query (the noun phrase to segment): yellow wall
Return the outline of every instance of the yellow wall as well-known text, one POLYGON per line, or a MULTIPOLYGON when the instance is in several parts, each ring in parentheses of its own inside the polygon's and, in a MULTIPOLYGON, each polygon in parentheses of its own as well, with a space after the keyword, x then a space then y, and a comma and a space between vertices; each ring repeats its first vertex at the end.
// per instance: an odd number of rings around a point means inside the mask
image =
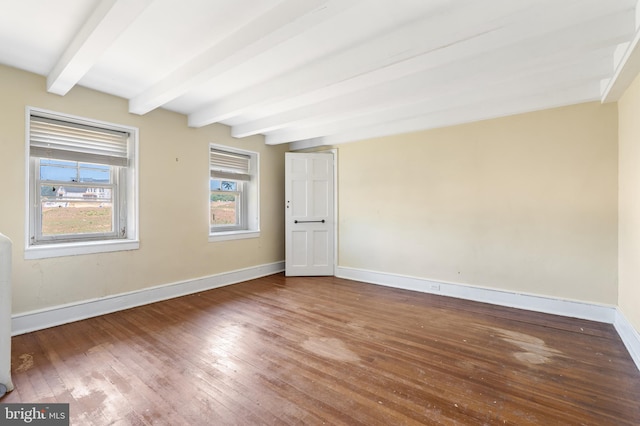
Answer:
POLYGON ((617 105, 589 103, 447 128, 339 145, 339 266, 417 277, 444 282, 459 283, 566 299, 615 305, 617 300, 617 105))
POLYGON ((618 303, 620 309, 631 324, 640 332, 640 78, 638 76, 619 102, 619 238, 619 292, 618 303))
MULTIPOLYGON (((128 114, 126 100, 78 87, 63 97, 46 93, 44 77, 0 66, 0 181, 4 182, 0 209, 0 231, 13 239, 13 313, 19 313, 101 297, 278 261, 284 259, 283 180, 285 146, 265 146, 262 137, 233 140, 226 126, 214 125, 196 130, 186 127, 186 117, 160 109, 143 116, 128 114), (25 261, 23 256, 25 224, 25 109, 27 105, 140 128, 140 250, 25 261), (209 244, 207 237, 207 149, 210 142, 253 150, 261 153, 261 238, 209 244)), ((633 182, 639 181, 640 127, 632 118, 640 113, 640 83, 636 82, 620 103, 620 298, 618 294, 617 105, 592 103, 339 146, 339 266, 611 305, 618 304, 639 330, 640 270, 634 261, 640 249, 640 197, 633 196, 633 182)))
POLYGON ((238 140, 231 137, 228 126, 214 125, 198 129, 187 128, 185 116, 163 110, 156 110, 144 116, 129 114, 126 100, 78 87, 63 97, 46 93, 45 78, 0 65, 0 181, 3 189, 0 204, 0 231, 13 240, 13 314, 181 281, 284 260, 284 248, 284 146, 272 147, 265 145, 262 136, 238 140), (26 105, 109 122, 140 128, 139 150, 140 250, 24 261, 25 203, 25 110, 26 105), (261 163, 261 238, 208 243, 208 146, 210 142, 242 148, 259 152, 261 163))

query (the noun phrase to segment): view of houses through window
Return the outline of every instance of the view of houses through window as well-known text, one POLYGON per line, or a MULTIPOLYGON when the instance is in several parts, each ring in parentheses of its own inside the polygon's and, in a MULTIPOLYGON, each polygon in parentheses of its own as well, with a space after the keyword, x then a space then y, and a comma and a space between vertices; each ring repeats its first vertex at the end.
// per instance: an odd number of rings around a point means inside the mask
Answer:
POLYGON ((48 236, 72 234, 110 233, 114 232, 112 175, 110 166, 77 162, 45 159, 40 159, 40 177, 39 181, 40 191, 42 235, 48 236))
POLYGON ((64 251, 66 243, 71 243, 82 252, 83 245, 99 251, 98 243, 117 240, 129 242, 134 240, 137 219, 135 154, 137 141, 137 129, 130 128, 29 108, 28 142, 29 146, 29 247, 48 246, 47 250, 41 250, 37 253, 53 254, 57 248, 64 251), (133 230, 129 225, 134 224, 133 230))

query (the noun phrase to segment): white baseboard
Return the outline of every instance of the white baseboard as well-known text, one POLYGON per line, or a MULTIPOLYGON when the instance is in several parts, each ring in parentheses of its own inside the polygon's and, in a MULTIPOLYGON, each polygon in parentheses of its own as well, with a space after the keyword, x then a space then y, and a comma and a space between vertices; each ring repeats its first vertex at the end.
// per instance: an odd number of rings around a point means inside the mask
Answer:
POLYGON ((118 311, 173 298, 229 285, 277 273, 284 271, 284 262, 277 262, 243 269, 231 271, 205 277, 162 285, 158 286, 96 299, 87 300, 76 303, 62 305, 35 311, 12 315, 12 335, 17 335, 118 311))
POLYGON ((345 267, 337 267, 336 276, 343 278, 392 287, 458 298, 504 306, 576 318, 584 319, 613 324, 615 318, 616 308, 612 306, 593 304, 588 303, 506 291, 479 287, 462 284, 439 282, 420 278, 345 267))
MULTIPOLYGON (((471 286, 462 284, 446 283, 419 278, 344 267, 336 267, 336 277, 409 290, 417 291, 528 310, 613 324, 636 365, 640 370, 640 335, 627 320, 620 310, 615 307, 546 297, 471 286)), ((284 261, 168 284, 131 292, 18 314, 12 316, 12 335, 18 335, 67 323, 173 298, 229 285, 278 273, 284 271, 284 261)))
POLYGON ((638 333, 620 310, 616 309, 615 319, 613 324, 626 347, 629 353, 639 370, 640 370, 640 334, 638 333))
POLYGON ((403 289, 435 294, 527 310, 583 319, 612 324, 621 338, 636 366, 640 371, 640 335, 628 321, 617 307, 566 300, 471 286, 462 284, 446 283, 418 278, 345 267, 337 267, 336 276, 342 278, 403 289))

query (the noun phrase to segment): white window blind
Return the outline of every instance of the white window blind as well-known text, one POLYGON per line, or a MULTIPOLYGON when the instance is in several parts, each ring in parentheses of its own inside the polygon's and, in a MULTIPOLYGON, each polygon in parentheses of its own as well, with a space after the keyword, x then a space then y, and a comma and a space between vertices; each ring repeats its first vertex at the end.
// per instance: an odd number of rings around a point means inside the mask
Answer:
POLYGON ((83 124, 57 120, 53 118, 38 116, 32 114, 30 118, 30 156, 44 158, 52 158, 64 160, 103 164, 117 166, 128 166, 128 144, 129 134, 125 132, 97 127, 83 124))
POLYGON ((251 180, 250 167, 250 156, 243 154, 224 151, 213 148, 210 149, 210 170, 212 178, 230 179, 247 181, 251 180))

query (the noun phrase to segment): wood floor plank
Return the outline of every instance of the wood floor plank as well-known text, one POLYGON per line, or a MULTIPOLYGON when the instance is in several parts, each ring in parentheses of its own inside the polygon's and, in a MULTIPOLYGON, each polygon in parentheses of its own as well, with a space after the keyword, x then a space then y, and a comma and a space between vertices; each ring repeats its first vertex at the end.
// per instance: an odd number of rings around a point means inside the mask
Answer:
POLYGON ((408 425, 431 424, 458 425, 538 425, 543 424, 640 425, 640 373, 611 325, 384 287, 330 277, 285 277, 278 273, 268 277, 14 337, 12 341, 12 370, 16 390, 6 395, 1 402, 69 402, 72 424, 87 425, 322 425, 408 425))

